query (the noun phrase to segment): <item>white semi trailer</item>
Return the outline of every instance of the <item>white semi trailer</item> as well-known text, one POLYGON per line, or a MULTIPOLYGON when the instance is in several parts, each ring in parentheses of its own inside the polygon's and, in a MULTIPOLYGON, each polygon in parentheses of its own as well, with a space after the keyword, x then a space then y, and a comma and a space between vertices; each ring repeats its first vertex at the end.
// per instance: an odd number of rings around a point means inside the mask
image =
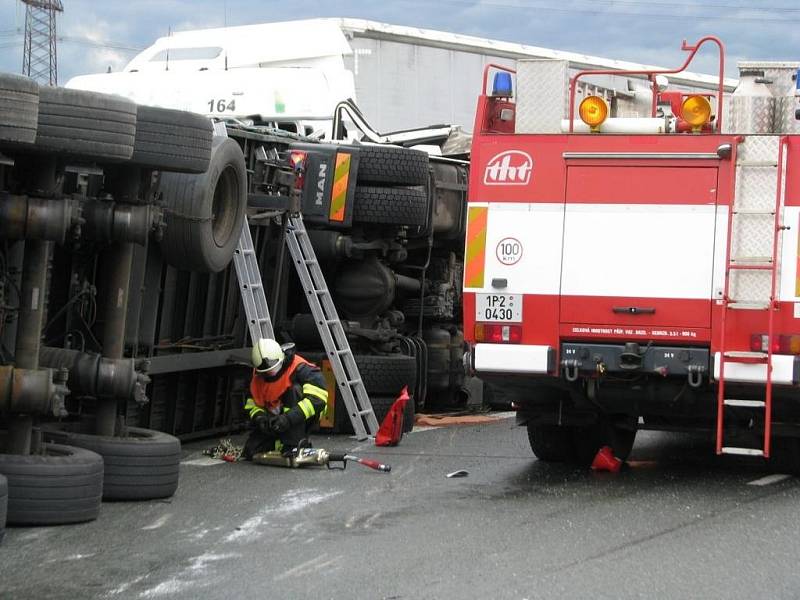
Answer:
MULTIPOLYGON (((427 126, 432 123, 447 123, 471 132, 476 106, 477 91, 474 87, 486 65, 493 63, 513 68, 518 59, 566 59, 572 72, 586 68, 642 70, 652 67, 580 54, 469 36, 346 18, 326 18, 179 32, 160 38, 138 55, 121 72, 75 77, 66 85, 70 87, 125 95, 140 103, 182 109, 209 115, 251 119, 256 124, 277 124, 282 128, 307 134, 328 125, 336 103, 352 97, 379 132, 427 126)), ((602 93, 615 104, 615 112, 623 114, 631 103, 649 103, 651 96, 646 81, 628 77, 607 77, 592 84, 591 93, 602 93)), ((670 80, 671 89, 704 90, 713 89, 717 80, 704 74, 680 73, 670 80)), ((725 80, 727 91, 732 91, 736 80, 725 80)))

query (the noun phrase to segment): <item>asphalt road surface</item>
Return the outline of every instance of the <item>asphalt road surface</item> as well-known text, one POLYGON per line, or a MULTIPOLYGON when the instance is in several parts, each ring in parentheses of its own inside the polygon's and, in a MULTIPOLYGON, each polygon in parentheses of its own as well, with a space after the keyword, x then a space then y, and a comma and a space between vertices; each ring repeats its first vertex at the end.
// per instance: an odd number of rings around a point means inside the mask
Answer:
MULTIPOLYGON (((292 470, 241 463, 211 463, 200 455, 209 442, 186 445, 179 492, 169 501, 104 504, 98 521, 76 526, 10 529, 0 550, 0 598, 206 598, 345 599, 700 598, 800 598, 800 572, 798 568, 800 487, 796 478, 773 476, 762 466, 732 457, 715 458, 710 445, 692 437, 641 432, 628 469, 618 474, 601 474, 538 462, 530 455, 525 430, 508 418, 488 424, 414 431, 395 449, 359 448, 359 454, 392 463, 392 473, 380 473, 352 464, 343 472, 319 468, 292 470), (469 476, 449 479, 446 474, 463 468, 469 476)), ((315 446, 331 449, 358 448, 353 439, 315 437, 315 446)))

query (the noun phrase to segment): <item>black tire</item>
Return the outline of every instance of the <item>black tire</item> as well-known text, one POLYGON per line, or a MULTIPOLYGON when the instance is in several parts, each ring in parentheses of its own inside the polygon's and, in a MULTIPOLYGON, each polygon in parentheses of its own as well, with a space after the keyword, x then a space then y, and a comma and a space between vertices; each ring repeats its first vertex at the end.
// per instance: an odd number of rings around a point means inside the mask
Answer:
MULTIPOLYGON (((366 389, 369 394, 391 396, 397 397, 404 386, 408 386, 410 394, 415 384, 417 372, 415 358, 400 354, 385 355, 355 355, 355 360, 366 389)), ((302 352, 301 355, 308 360, 320 366, 326 355, 320 352, 302 352)))
POLYGON ((198 174, 165 173, 160 177, 166 216, 166 228, 160 244, 163 256, 167 262, 178 269, 200 272, 220 272, 230 263, 239 237, 247 206, 247 182, 244 156, 238 144, 230 138, 215 137, 212 144, 210 163, 206 172, 198 174))
MULTIPOLYGON (((356 362, 378 422, 381 422, 404 386, 408 387, 409 393, 413 395, 417 372, 415 357, 397 354, 387 356, 373 355, 355 355, 356 362)), ((334 410, 334 429, 339 432, 353 433, 353 429, 345 405, 337 394, 334 410)), ((404 412, 404 431, 410 431, 413 427, 415 412, 413 396, 406 404, 404 412)), ((302 357, 321 366, 325 353, 303 352, 302 357)))
POLYGON ((8 479, 8 508, 7 523, 18 525, 53 525, 83 522, 96 519, 100 509, 103 487, 103 459, 97 454, 86 449, 56 444, 43 444, 45 454, 29 455, 0 454, 0 472, 8 479))
POLYGON ((389 187, 368 186, 357 186, 354 194, 353 217, 353 222, 365 224, 413 226, 424 226, 427 220, 428 212, 428 196, 424 188, 389 187))
POLYGON ((600 448, 607 445, 611 447, 615 457, 625 462, 632 450, 637 432, 633 430, 623 429, 601 421, 591 426, 574 428, 574 438, 575 458, 578 466, 586 466, 590 465, 600 448))
POLYGON ((147 106, 138 106, 134 149, 131 162, 143 167, 166 171, 200 174, 206 171, 209 165, 213 133, 212 123, 208 118, 195 113, 147 106))
POLYGON ((7 519, 8 491, 7 479, 2 475, 0 475, 0 543, 2 543, 5 533, 5 527, 7 519))
POLYGON ((418 150, 386 145, 358 145, 359 155, 357 178, 358 182, 398 185, 425 185, 427 181, 429 159, 427 153, 418 150))
POLYGON ((105 464, 105 474, 103 490, 103 498, 107 500, 144 500, 171 497, 178 488, 181 452, 179 439, 165 433, 141 428, 127 427, 127 437, 111 437, 79 433, 77 424, 67 423, 46 424, 42 429, 46 439, 66 443, 91 450, 102 456, 105 464))
POLYGON ((26 77, 4 73, 0 75, 0 105, 2 109, 0 113, 0 143, 9 142, 13 144, 34 144, 36 136, 39 108, 39 87, 34 81, 26 77))
POLYGON ((35 145, 37 150, 75 156, 100 162, 118 162, 130 159, 133 152, 136 129, 136 104, 122 97, 78 90, 50 87, 41 87, 39 95, 39 110, 38 127, 35 145))
POLYGON ((575 458, 575 449, 573 441, 573 428, 555 425, 540 425, 528 424, 527 429, 529 444, 535 456, 540 460, 547 462, 572 462, 575 458))

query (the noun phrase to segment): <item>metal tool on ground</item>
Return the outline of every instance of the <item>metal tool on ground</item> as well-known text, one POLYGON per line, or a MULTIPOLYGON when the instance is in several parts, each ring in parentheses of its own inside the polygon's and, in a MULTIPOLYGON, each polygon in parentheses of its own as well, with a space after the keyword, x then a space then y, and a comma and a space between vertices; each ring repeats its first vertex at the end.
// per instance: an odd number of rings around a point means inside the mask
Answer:
POLYGON ((316 257, 301 215, 289 216, 286 234, 286 241, 302 286, 304 290, 338 385, 338 390, 348 411, 357 439, 362 440, 377 433, 379 426, 349 343, 318 261, 316 257))
POLYGON ((323 449, 300 448, 288 453, 273 451, 255 454, 252 460, 258 464, 291 468, 298 468, 306 466, 326 466, 330 469, 345 469, 347 462, 355 462, 372 469, 385 472, 391 472, 391 466, 374 460, 361 458, 350 454, 329 452, 323 449), (332 466, 331 463, 339 463, 343 465, 339 467, 332 466))

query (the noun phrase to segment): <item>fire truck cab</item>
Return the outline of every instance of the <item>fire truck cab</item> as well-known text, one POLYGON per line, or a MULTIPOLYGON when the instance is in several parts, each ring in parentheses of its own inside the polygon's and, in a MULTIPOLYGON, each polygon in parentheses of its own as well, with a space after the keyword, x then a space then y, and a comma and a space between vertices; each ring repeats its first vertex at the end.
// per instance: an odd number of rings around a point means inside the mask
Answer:
POLYGON ((716 439, 716 453, 769 457, 774 447, 800 468, 800 251, 800 134, 795 118, 797 71, 783 70, 786 102, 769 90, 763 71, 742 69, 741 89, 724 99, 724 49, 719 39, 708 37, 682 49, 689 53, 684 65, 674 70, 626 72, 646 79, 651 90, 644 114, 633 115, 608 93, 595 95, 584 82, 612 72, 586 71, 570 75, 561 61, 519 61, 516 71, 491 65, 486 68, 476 116, 472 150, 464 282, 465 366, 491 386, 511 396, 519 425, 526 425, 533 453, 545 461, 590 461, 602 445, 609 445, 622 460, 631 450, 637 429, 706 431, 716 439), (693 93, 670 89, 665 76, 686 69, 701 45, 717 44, 720 57, 719 84, 713 92, 693 93))

